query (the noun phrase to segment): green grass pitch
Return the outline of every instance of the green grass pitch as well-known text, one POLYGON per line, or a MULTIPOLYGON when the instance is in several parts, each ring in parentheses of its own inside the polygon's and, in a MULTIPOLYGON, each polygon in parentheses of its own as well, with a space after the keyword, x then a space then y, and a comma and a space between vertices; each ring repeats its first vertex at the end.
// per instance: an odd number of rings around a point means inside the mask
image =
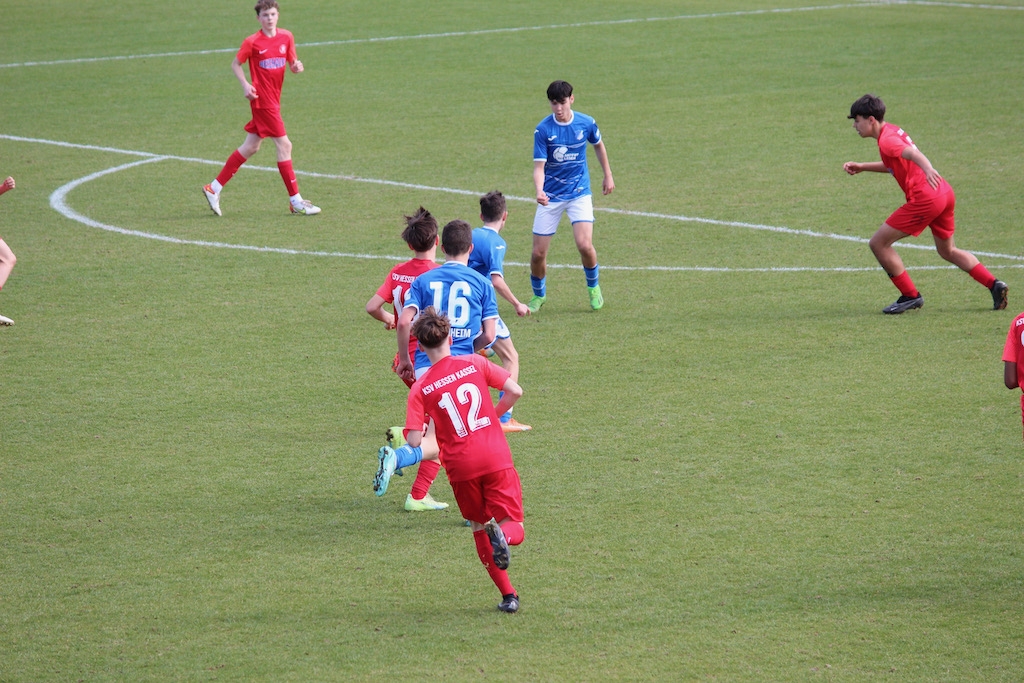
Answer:
MULTIPOLYGON (((324 208, 319 217, 291 217, 269 141, 222 193, 223 218, 213 216, 199 191, 241 141, 249 111, 228 65, 242 38, 258 29, 251 2, 171 5, 120 0, 6 0, 0 55, 0 176, 14 175, 19 187, 0 199, 0 234, 20 258, 0 297, 0 312, 17 322, 0 333, 0 680, 439 680, 1020 681, 1024 670, 1024 493, 1019 395, 1003 388, 1000 355, 1009 322, 1024 306, 1022 103, 1024 3, 774 0, 524 2, 297 0, 282 3, 280 26, 295 32, 306 73, 286 76, 283 103, 302 194, 324 208), (477 218, 476 195, 497 188, 511 196, 507 279, 521 300, 529 297, 532 127, 549 112, 543 90, 557 77, 576 85, 576 108, 601 124, 618 189, 595 199, 605 309, 591 312, 567 225, 553 241, 548 301, 540 314, 523 320, 500 304, 522 358, 520 418, 535 431, 509 436, 524 486, 527 538, 513 553, 510 574, 524 601, 519 615, 504 615, 457 512, 405 514, 409 475, 378 500, 369 487, 384 429, 403 420, 405 389, 389 370, 395 340, 362 310, 390 266, 408 253, 399 237, 403 215, 424 204, 443 220, 477 218), (900 251, 925 298, 924 309, 890 318, 879 311, 897 296, 864 242, 903 197, 883 174, 844 175, 841 163, 877 159, 875 141, 859 139, 846 117, 851 101, 874 91, 957 191, 957 240, 1010 285, 1010 310, 993 313, 988 292, 935 255, 928 232, 900 251)), ((453 501, 443 474, 432 493, 453 501)))

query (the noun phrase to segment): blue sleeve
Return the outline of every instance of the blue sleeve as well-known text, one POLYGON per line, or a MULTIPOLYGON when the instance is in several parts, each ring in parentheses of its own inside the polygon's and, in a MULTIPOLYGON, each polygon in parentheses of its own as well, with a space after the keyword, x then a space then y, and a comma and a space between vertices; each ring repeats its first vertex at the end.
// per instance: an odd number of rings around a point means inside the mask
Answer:
POLYGON ((542 130, 540 125, 535 129, 534 138, 534 148, 533 157, 534 161, 547 161, 548 152, 547 151, 547 145, 545 133, 542 130))

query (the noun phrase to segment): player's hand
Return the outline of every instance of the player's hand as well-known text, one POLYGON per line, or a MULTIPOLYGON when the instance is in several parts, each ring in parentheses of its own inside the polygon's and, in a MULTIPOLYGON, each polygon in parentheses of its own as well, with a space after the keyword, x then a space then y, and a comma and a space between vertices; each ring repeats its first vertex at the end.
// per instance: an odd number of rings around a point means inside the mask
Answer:
POLYGON ((392 321, 384 323, 385 330, 389 331, 392 330, 396 329, 397 325, 396 321, 392 320, 392 321))
POLYGON ((542 206, 547 206, 549 202, 548 196, 542 191, 538 193, 536 199, 537 203, 542 206))
POLYGON ((609 175, 604 178, 602 185, 602 191, 603 195, 607 195, 612 193, 615 188, 615 184, 613 179, 611 175, 609 175))
POLYGON ((0 194, 15 188, 15 180, 9 176, 4 181, 0 186, 0 194))
POLYGON ((862 171, 860 163, 855 162, 845 162, 842 169, 850 175, 856 175, 862 171))
POLYGON ((395 371, 401 378, 413 381, 415 380, 415 374, 414 367, 411 361, 400 361, 395 371))
POLYGON ((528 305, 520 302, 514 306, 517 316, 521 317, 530 316, 531 312, 528 305))
POLYGON ((246 83, 243 91, 244 97, 250 101, 258 100, 258 95, 256 89, 253 85, 246 83))
POLYGON ((941 179, 941 175, 933 168, 931 168, 925 172, 926 179, 930 186, 934 189, 938 189, 941 179))
POLYGON ((300 60, 297 60, 291 64, 290 68, 293 73, 300 73, 304 70, 304 66, 300 60))

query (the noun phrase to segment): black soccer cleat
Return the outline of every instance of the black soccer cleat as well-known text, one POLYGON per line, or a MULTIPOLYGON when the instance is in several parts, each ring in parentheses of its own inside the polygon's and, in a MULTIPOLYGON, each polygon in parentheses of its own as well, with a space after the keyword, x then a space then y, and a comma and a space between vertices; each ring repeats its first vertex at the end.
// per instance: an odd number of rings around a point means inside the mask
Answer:
POLYGON ((508 613, 516 613, 519 608, 519 596, 513 592, 512 594, 504 595, 502 601, 497 606, 497 610, 508 613))
POLYGON ((483 525, 491 544, 493 561, 496 568, 504 570, 508 568, 510 561, 510 550, 506 539, 502 530, 493 518, 483 525))
POLYGON ((923 305, 923 297, 919 293, 917 297, 909 297, 902 294, 897 301, 883 309, 883 313, 888 314, 901 314, 908 310, 921 308, 923 305))
POLYGON ((996 280, 990 289, 993 299, 993 306, 994 310, 1002 310, 1006 308, 1007 304, 1007 300, 1008 286, 1002 281, 996 280))

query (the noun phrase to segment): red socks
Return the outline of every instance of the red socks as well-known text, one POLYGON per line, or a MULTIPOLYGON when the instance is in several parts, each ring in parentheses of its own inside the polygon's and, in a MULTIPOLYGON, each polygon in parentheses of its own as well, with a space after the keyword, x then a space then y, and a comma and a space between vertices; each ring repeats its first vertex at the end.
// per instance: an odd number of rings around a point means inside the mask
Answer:
POLYGON ((516 593, 516 592, 509 579, 506 571, 495 567, 493 561, 493 553, 490 541, 485 530, 481 530, 473 533, 474 540, 479 558, 485 567, 492 580, 500 592, 503 596, 516 593))
POLYGON ((293 197, 299 193, 297 182, 293 169, 292 160, 278 162, 278 168, 287 190, 289 197, 293 197))
POLYGON ((899 275, 891 278, 892 282, 903 295, 912 298, 917 298, 920 294, 906 270, 905 270, 899 275))
POLYGON ((437 461, 421 460, 418 468, 417 475, 412 487, 411 492, 412 498, 416 500, 422 500, 428 492, 440 469, 440 463, 437 461))
POLYGON ((991 289, 996 280, 996 279, 981 262, 969 271, 970 276, 985 287, 991 289))
POLYGON ((222 186, 226 185, 231 179, 242 165, 246 162, 246 158, 241 155, 236 149, 229 157, 222 170, 216 179, 222 186))

